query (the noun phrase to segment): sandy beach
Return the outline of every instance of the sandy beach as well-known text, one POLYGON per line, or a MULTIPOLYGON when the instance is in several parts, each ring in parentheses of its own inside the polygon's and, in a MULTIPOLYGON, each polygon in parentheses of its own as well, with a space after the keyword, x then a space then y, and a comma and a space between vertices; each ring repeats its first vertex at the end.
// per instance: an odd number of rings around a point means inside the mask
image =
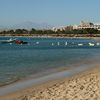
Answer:
POLYGON ((44 84, 38 86, 34 86, 24 90, 18 91, 14 93, 4 96, 2 96, 1 95, 0 100, 100 100, 100 67, 98 66, 94 67, 96 68, 89 69, 89 70, 82 73, 80 73, 74 76, 71 76, 71 77, 58 80, 53 81, 51 82, 47 82, 44 84))

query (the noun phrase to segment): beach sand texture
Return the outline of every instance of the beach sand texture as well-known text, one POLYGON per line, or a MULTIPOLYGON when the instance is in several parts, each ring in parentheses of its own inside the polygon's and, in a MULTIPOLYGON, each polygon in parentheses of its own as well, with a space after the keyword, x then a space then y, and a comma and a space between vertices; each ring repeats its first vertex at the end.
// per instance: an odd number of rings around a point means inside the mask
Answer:
POLYGON ((22 91, 3 97, 1 97, 0 100, 100 100, 100 68, 98 67, 95 68, 90 71, 83 72, 82 74, 79 74, 75 76, 73 76, 69 78, 64 79, 56 81, 57 82, 52 82, 48 84, 41 85, 40 87, 36 88, 33 87, 24 91, 22 91))

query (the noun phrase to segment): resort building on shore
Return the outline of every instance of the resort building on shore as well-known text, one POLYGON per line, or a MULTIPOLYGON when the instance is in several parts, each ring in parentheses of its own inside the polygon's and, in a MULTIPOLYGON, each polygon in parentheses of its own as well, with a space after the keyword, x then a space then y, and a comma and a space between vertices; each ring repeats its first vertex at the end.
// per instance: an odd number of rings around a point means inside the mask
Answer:
POLYGON ((73 26, 69 25, 71 26, 63 26, 57 27, 53 27, 52 30, 56 32, 56 31, 60 30, 59 31, 69 30, 72 30, 73 28, 73 26))
POLYGON ((59 26, 61 27, 53 27, 52 30, 56 32, 56 31, 60 30, 61 31, 65 30, 65 27, 63 26, 59 26))
POLYGON ((74 24, 73 29, 84 29, 91 28, 95 29, 100 30, 100 23, 96 23, 88 22, 81 21, 80 25, 75 25, 74 24))
POLYGON ((59 30, 60 31, 68 30, 79 29, 85 29, 90 28, 100 30, 100 23, 95 23, 83 21, 81 21, 79 25, 75 25, 71 26, 72 25, 67 26, 53 27, 52 30, 55 31, 55 32, 59 30))

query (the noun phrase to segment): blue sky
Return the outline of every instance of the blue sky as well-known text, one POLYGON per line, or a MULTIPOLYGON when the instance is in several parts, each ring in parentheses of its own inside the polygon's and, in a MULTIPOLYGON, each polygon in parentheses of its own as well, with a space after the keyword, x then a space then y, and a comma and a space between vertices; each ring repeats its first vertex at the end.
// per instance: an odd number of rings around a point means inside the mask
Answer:
POLYGON ((80 21, 81 20, 91 21, 96 22, 100 22, 100 12, 99 14, 100 6, 100 0, 0 0, 0 25, 10 25, 19 23, 23 22, 30 21, 38 23, 42 23, 43 22, 48 23, 48 24, 57 26, 61 25, 78 24, 80 21))

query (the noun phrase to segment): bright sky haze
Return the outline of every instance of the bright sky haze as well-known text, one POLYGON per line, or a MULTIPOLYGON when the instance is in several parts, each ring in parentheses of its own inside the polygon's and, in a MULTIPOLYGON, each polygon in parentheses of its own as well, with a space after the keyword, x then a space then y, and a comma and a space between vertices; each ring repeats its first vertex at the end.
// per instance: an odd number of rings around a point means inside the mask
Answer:
POLYGON ((100 12, 99 14, 100 6, 100 0, 0 0, 0 25, 11 25, 23 22, 30 21, 38 23, 48 23, 48 24, 57 26, 62 25, 80 24, 78 23, 82 20, 88 21, 99 22, 100 22, 100 12))

